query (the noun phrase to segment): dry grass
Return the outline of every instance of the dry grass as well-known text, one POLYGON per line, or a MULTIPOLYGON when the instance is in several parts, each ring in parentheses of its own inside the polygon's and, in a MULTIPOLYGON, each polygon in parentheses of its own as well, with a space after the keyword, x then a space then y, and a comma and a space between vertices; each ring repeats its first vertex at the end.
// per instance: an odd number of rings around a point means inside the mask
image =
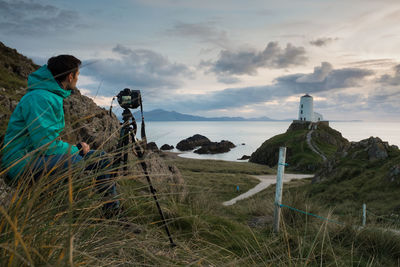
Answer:
MULTIPOLYGON (((21 177, 9 206, 0 208, 0 265, 17 266, 31 265, 48 266, 168 266, 184 265, 221 266, 362 266, 395 265, 399 257, 398 250, 400 242, 397 236, 372 232, 370 228, 360 231, 346 225, 336 225, 287 210, 282 211, 281 233, 274 235, 270 221, 273 209, 273 188, 269 188, 252 198, 242 201, 231 207, 223 207, 220 202, 236 195, 234 189, 238 182, 249 188, 257 182, 248 175, 272 172, 270 169, 253 165, 172 158, 170 162, 179 166, 188 188, 188 195, 184 198, 177 198, 174 194, 162 193, 158 195, 174 240, 179 245, 175 248, 170 247, 154 202, 141 173, 130 172, 127 176, 117 175, 120 193, 119 197, 124 208, 123 216, 111 219, 103 219, 101 209, 105 200, 94 191, 94 178, 103 173, 83 172, 83 166, 42 176, 37 182, 33 182, 29 173, 21 177), (262 223, 250 227, 250 222, 256 218, 263 218, 262 223), (137 235, 132 231, 138 225, 143 231, 137 235)), ((307 201, 307 195, 291 190, 284 193, 285 204, 335 219, 331 211, 322 209, 318 204, 307 201)), ((301 182, 297 181, 284 187, 295 189, 301 182)), ((106 172, 116 172, 112 169, 106 172)))

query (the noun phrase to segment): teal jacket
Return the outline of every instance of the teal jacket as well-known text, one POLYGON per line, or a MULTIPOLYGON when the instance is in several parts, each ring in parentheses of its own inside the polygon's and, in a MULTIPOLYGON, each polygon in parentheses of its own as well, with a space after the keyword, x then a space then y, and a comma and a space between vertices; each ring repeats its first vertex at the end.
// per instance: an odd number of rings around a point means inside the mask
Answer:
POLYGON ((41 155, 67 154, 69 153, 73 154, 78 152, 78 148, 60 140, 59 137, 65 126, 63 106, 63 100, 69 96, 72 92, 62 89, 46 66, 46 64, 39 69, 28 76, 28 92, 21 99, 10 118, 4 140, 2 163, 2 168, 8 168, 8 176, 14 180, 24 171, 25 167, 31 164, 41 155))

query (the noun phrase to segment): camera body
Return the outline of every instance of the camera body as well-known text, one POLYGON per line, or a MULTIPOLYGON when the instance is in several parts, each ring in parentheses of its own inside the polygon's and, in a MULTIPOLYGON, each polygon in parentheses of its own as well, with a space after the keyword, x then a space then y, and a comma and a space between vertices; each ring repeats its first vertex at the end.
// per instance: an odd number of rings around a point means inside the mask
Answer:
POLYGON ((120 106, 125 109, 127 108, 130 109, 134 109, 138 108, 141 104, 141 95, 140 90, 132 90, 128 88, 124 88, 117 96, 117 99, 120 106))

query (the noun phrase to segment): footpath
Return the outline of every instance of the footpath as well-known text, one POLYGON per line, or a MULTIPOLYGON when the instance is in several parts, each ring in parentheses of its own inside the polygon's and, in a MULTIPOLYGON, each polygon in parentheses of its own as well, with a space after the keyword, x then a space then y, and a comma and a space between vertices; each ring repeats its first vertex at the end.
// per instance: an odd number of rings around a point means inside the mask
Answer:
POLYGON ((327 160, 326 156, 315 147, 312 142, 312 134, 314 130, 312 130, 308 132, 307 137, 307 143, 311 150, 317 154, 321 157, 322 157, 323 161, 326 161, 327 160))
MULTIPOLYGON (((269 186, 276 183, 276 174, 272 175, 264 175, 252 176, 260 180, 261 182, 251 189, 244 193, 228 201, 224 202, 223 203, 224 206, 229 206, 234 204, 238 201, 252 196, 268 187, 269 186)), ((291 174, 285 173, 284 175, 283 182, 288 182, 295 179, 299 179, 310 178, 314 176, 315 175, 309 174, 291 174)))

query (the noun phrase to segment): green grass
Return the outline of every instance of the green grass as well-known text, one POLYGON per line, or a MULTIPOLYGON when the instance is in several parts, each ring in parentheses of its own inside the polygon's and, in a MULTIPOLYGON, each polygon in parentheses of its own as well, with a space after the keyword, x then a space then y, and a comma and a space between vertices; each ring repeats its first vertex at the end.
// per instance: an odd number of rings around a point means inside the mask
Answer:
POLYGON ((0 68, 0 87, 7 88, 7 90, 13 90, 22 88, 20 87, 25 88, 27 85, 26 80, 24 80, 17 76, 13 74, 1 67, 0 68))
MULTIPOLYGON (((259 182, 252 175, 269 174, 275 171, 264 166, 253 164, 165 157, 166 162, 178 166, 184 179, 186 190, 181 196, 169 192, 167 185, 153 173, 151 178, 158 181, 158 196, 174 240, 178 245, 175 249, 170 248, 155 205, 142 174, 131 167, 130 175, 118 177, 120 197, 124 207, 124 217, 129 222, 139 225, 143 230, 141 234, 135 234, 115 221, 102 218, 100 209, 104 200, 93 192, 93 179, 99 174, 83 172, 78 168, 57 175, 58 181, 53 181, 50 176, 44 176, 36 184, 28 185, 29 175, 25 177, 25 183, 18 187, 10 206, 2 210, 0 221, 0 265, 21 266, 27 264, 57 266, 75 265, 102 266, 135 265, 158 266, 196 265, 203 266, 380 266, 392 266, 398 263, 400 242, 399 237, 369 228, 359 231, 350 226, 332 224, 286 209, 282 209, 281 233, 273 233, 272 223, 273 213, 274 185, 250 198, 243 200, 232 206, 224 207, 221 202, 237 195, 235 191, 237 183, 244 192, 259 182)), ((354 218, 337 216, 334 209, 327 208, 308 195, 306 188, 311 186, 310 179, 292 181, 284 185, 283 203, 310 212, 344 222, 349 225, 355 224, 354 218)), ((134 160, 130 165, 138 163, 134 160)))

